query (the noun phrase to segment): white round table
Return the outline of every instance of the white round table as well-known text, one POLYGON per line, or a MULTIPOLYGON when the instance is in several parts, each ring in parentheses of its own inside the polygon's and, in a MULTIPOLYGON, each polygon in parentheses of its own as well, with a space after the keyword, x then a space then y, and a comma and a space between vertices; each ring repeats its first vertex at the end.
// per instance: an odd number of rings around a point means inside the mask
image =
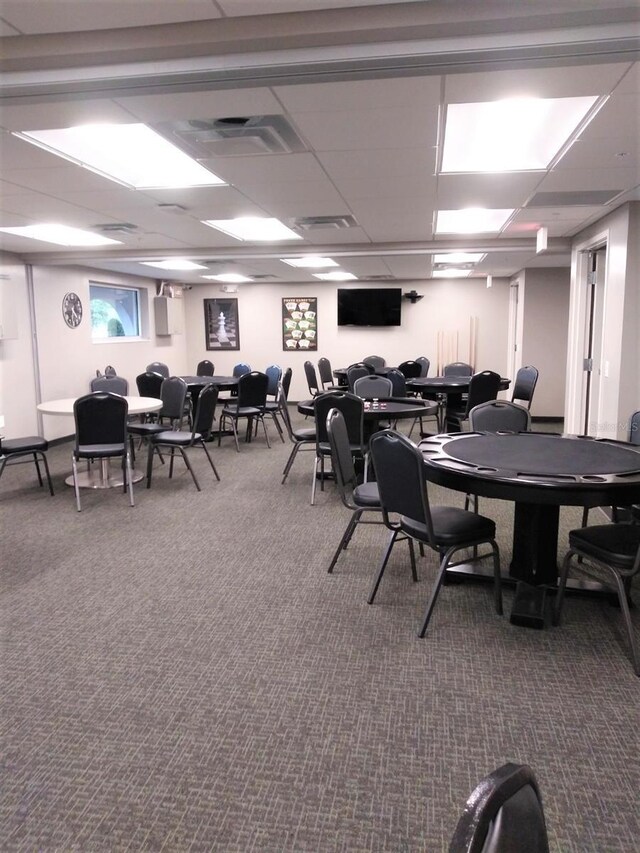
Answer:
MULTIPOLYGON (((102 458, 99 470, 90 468, 86 471, 78 473, 78 485, 82 488, 104 489, 123 486, 123 480, 121 472, 111 473, 108 458, 102 458)), ((134 396, 126 396, 129 416, 158 411, 162 406, 162 401, 158 398, 134 396)), ((73 416, 75 398, 63 398, 44 402, 37 405, 37 410, 43 414, 59 416, 73 416)), ((144 478, 144 473, 133 471, 133 482, 138 482, 144 478)), ((67 485, 74 486, 73 474, 65 479, 67 485)))

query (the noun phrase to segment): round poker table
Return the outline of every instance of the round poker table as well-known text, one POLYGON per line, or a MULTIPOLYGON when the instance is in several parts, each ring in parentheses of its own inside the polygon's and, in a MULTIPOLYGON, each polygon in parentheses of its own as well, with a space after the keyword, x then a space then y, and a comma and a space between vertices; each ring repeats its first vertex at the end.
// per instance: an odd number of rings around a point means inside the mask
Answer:
MULTIPOLYGON (((439 404, 415 398, 389 398, 380 401, 377 407, 370 401, 365 400, 364 417, 365 422, 374 422, 382 420, 389 420, 394 421, 402 419, 413 419, 437 414, 439 404)), ((314 400, 306 400, 298 403, 298 411, 302 414, 314 416, 314 400)))
POLYGON ((488 433, 474 432, 441 435, 424 439, 420 444, 425 463, 425 475, 428 480, 448 488, 487 497, 513 501, 515 505, 512 561, 509 575, 531 586, 556 585, 559 509, 560 505, 593 506, 634 504, 640 501, 640 447, 623 442, 585 437, 532 432, 514 433, 488 433))

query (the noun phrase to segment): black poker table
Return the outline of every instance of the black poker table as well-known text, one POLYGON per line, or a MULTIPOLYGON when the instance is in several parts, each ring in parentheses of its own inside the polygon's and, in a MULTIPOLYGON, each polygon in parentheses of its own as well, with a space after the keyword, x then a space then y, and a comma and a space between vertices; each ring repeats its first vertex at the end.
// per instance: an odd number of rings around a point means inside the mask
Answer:
MULTIPOLYGON (((557 560, 559 509, 561 505, 585 506, 628 505, 640 502, 640 447, 623 442, 587 437, 534 432, 512 433, 471 433, 443 434, 425 439, 420 444, 425 463, 425 475, 427 480, 458 491, 515 502, 512 564, 509 575, 530 588, 556 587, 558 577, 557 560)), ((536 619, 544 617, 535 611, 544 605, 544 595, 528 595, 524 587, 517 592, 512 621, 521 624, 536 624, 536 619), (522 611, 517 613, 518 592, 522 603, 522 611)))

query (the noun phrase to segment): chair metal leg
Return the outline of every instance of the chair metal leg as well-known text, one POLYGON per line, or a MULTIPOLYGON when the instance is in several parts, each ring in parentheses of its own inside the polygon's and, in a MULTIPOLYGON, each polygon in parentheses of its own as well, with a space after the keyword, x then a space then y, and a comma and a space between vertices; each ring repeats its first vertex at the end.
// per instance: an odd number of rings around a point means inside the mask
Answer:
POLYGON ((383 575, 392 550, 399 532, 398 530, 393 530, 386 550, 379 570, 369 595, 368 603, 372 604, 377 593, 383 575))
POLYGON ((328 573, 332 573, 338 559, 341 553, 345 548, 352 535, 353 531, 362 512, 361 509, 353 513, 341 538, 328 569, 328 573))
POLYGON ((76 501, 77 511, 81 512, 80 493, 77 476, 77 461, 74 454, 72 457, 72 469, 74 486, 76 501))
POLYGON ((220 477, 218 473, 212 458, 204 441, 202 439, 201 444, 204 450, 210 465, 217 480, 220 481, 220 477))

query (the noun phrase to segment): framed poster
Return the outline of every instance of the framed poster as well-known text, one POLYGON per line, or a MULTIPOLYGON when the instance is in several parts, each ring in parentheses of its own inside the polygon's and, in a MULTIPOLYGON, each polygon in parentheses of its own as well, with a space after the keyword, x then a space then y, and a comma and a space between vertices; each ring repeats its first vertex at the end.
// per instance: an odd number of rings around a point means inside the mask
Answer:
POLYGON ((294 350, 312 351, 317 350, 317 297, 288 297, 282 299, 282 314, 283 350, 287 351, 294 350))
POLYGON ((240 350, 238 313, 238 300, 234 298, 204 299, 205 338, 207 350, 240 350))

